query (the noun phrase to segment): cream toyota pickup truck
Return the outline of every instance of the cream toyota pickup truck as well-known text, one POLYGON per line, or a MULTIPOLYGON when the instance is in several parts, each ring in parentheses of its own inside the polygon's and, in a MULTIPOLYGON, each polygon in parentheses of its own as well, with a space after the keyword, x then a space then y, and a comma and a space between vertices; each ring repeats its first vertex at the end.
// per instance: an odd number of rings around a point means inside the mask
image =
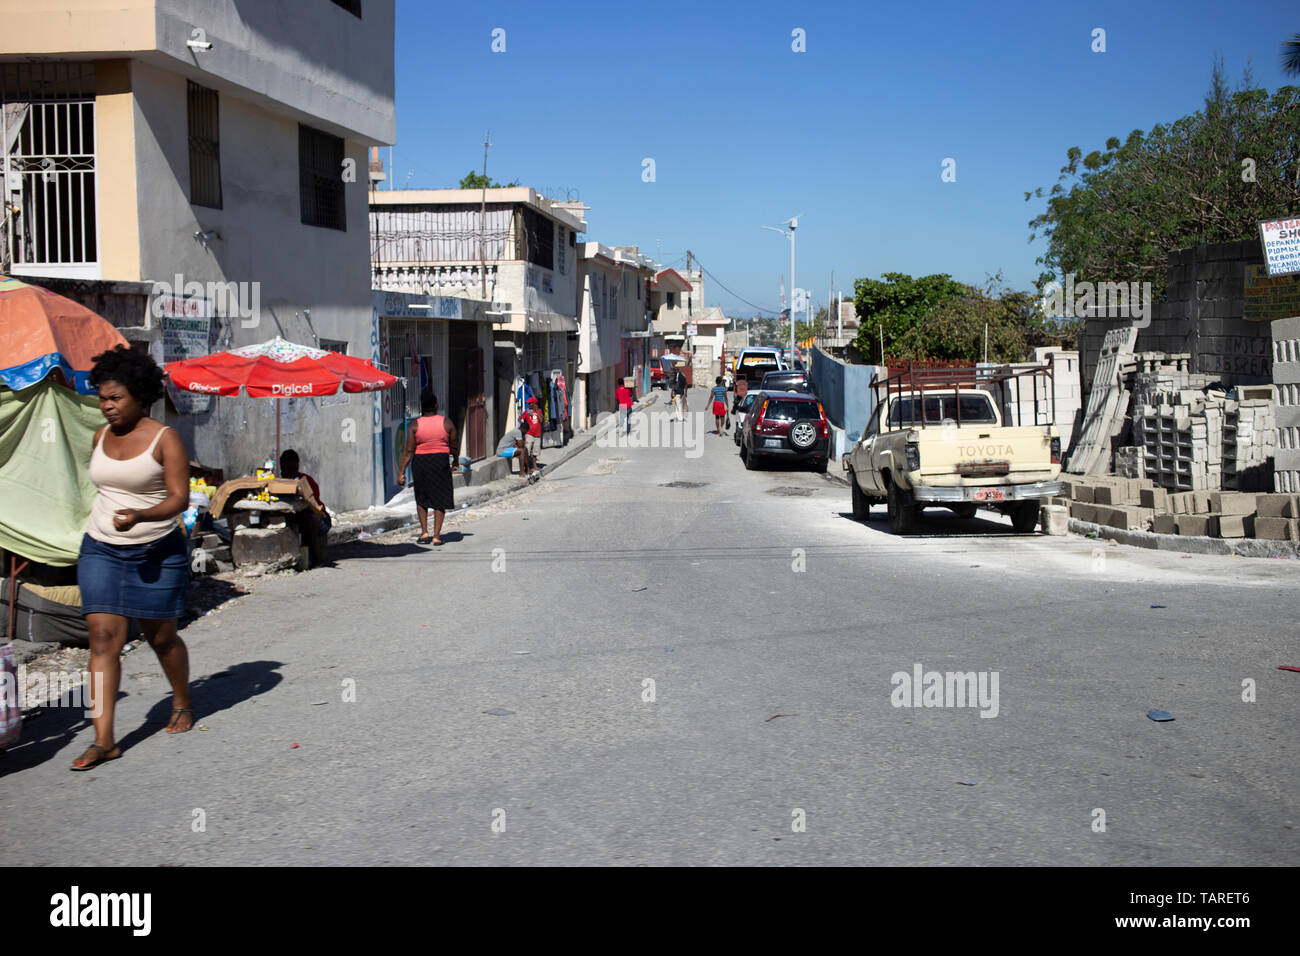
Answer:
MULTIPOLYGON (((1023 371, 1003 369, 931 369, 910 371, 877 383, 877 407, 860 440, 841 462, 849 474, 854 519, 865 520, 873 503, 886 502, 892 532, 910 534, 921 510, 931 506, 947 507, 961 518, 973 517, 978 506, 990 507, 1010 516, 1016 532, 1031 533, 1037 525, 1042 498, 1062 493, 1060 436, 1054 424, 1004 426, 999 407, 1006 407, 1007 382, 1044 370, 1050 383, 1050 365, 1023 371)), ((1034 419, 1053 417, 1041 414, 1035 401, 1034 419)))

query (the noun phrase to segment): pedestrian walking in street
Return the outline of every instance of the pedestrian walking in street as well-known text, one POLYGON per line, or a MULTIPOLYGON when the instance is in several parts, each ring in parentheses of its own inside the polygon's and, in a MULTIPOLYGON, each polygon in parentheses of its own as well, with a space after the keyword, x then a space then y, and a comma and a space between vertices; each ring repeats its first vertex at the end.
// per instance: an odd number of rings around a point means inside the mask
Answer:
POLYGON ((680 367, 675 370, 673 378, 673 400, 676 407, 678 421, 684 421, 687 408, 687 382, 685 374, 680 367))
POLYGON ((454 509, 454 494, 450 462, 452 448, 459 448, 457 431, 453 422, 437 413, 438 403, 433 390, 426 389, 421 394, 421 416, 410 431, 399 471, 399 486, 405 486, 407 465, 411 465, 414 484, 414 493, 421 532, 417 542, 442 546, 441 532, 446 512, 454 509), (434 513, 434 529, 432 537, 428 534, 428 513, 431 509, 434 513))
POLYGON ((190 696, 188 650, 177 632, 177 619, 184 614, 189 577, 186 539, 177 518, 189 505, 189 455, 176 432, 148 416, 148 410, 164 393, 164 374, 148 354, 120 345, 95 357, 89 380, 99 391, 99 407, 108 423, 95 433, 88 474, 97 489, 77 564, 77 578, 89 634, 91 709, 96 740, 69 768, 81 772, 121 756, 114 734, 115 705, 121 678, 120 660, 130 618, 138 619, 144 637, 154 651, 172 688, 172 708, 167 733, 190 731, 195 720, 190 696))
POLYGON ((715 386, 711 389, 712 405, 712 410, 716 425, 715 434, 722 435, 724 423, 727 414, 726 397, 727 390, 722 376, 718 376, 715 381, 715 386))
POLYGON ((625 429, 625 434, 630 434, 630 416, 635 399, 631 387, 632 378, 626 378, 616 391, 617 400, 620 412, 624 419, 625 429))

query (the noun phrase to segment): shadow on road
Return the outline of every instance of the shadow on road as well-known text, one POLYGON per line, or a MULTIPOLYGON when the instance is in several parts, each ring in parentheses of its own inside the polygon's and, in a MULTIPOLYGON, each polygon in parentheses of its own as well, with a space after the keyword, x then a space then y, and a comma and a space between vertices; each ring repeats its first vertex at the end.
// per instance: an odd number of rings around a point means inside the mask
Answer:
MULTIPOLYGON (((977 516, 969 519, 963 519, 941 509, 936 509, 934 513, 924 512, 918 519, 913 533, 894 537, 909 538, 941 537, 946 538, 975 537, 1037 537, 1037 531, 1020 534, 1007 524, 977 516)), ((883 507, 877 506, 872 509, 872 515, 863 523, 854 519, 851 512, 838 512, 837 516, 856 524, 865 524, 889 534, 888 517, 883 507)))
MULTIPOLYGON (((205 719, 270 690, 284 679, 276 670, 283 664, 275 661, 253 661, 240 663, 224 670, 190 682, 194 711, 194 734, 205 719)), ((92 725, 81 707, 46 707, 36 719, 24 722, 22 742, 0 758, 0 776, 35 767, 55 757, 92 725)), ((125 753, 151 736, 164 730, 172 715, 172 697, 168 691, 147 713, 145 723, 118 737, 118 746, 125 753)), ((93 741, 88 735, 77 746, 83 749, 93 741)), ((130 695, 121 691, 117 698, 119 702, 130 695)), ((69 753, 69 762, 81 753, 69 753)), ((117 730, 123 729, 119 718, 117 730)))

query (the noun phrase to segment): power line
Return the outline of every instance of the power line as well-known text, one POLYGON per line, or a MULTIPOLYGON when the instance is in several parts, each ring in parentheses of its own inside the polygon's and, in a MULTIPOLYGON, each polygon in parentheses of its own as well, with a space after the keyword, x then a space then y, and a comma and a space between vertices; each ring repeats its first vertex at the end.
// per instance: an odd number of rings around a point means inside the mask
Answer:
POLYGON ((779 310, 774 310, 761 307, 740 296, 732 291, 706 268, 703 266, 702 262, 697 255, 693 254, 696 262, 702 272, 715 282, 724 290, 734 298, 761 312, 771 313, 773 315, 779 315, 779 310))

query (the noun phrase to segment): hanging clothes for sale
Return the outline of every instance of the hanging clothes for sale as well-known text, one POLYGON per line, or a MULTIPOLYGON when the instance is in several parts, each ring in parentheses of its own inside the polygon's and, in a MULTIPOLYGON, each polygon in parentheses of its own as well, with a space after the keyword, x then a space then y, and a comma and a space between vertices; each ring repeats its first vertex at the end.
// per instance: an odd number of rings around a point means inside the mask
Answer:
POLYGON ((535 396, 525 379, 521 378, 515 390, 516 407, 520 415, 527 409, 528 399, 535 396))

